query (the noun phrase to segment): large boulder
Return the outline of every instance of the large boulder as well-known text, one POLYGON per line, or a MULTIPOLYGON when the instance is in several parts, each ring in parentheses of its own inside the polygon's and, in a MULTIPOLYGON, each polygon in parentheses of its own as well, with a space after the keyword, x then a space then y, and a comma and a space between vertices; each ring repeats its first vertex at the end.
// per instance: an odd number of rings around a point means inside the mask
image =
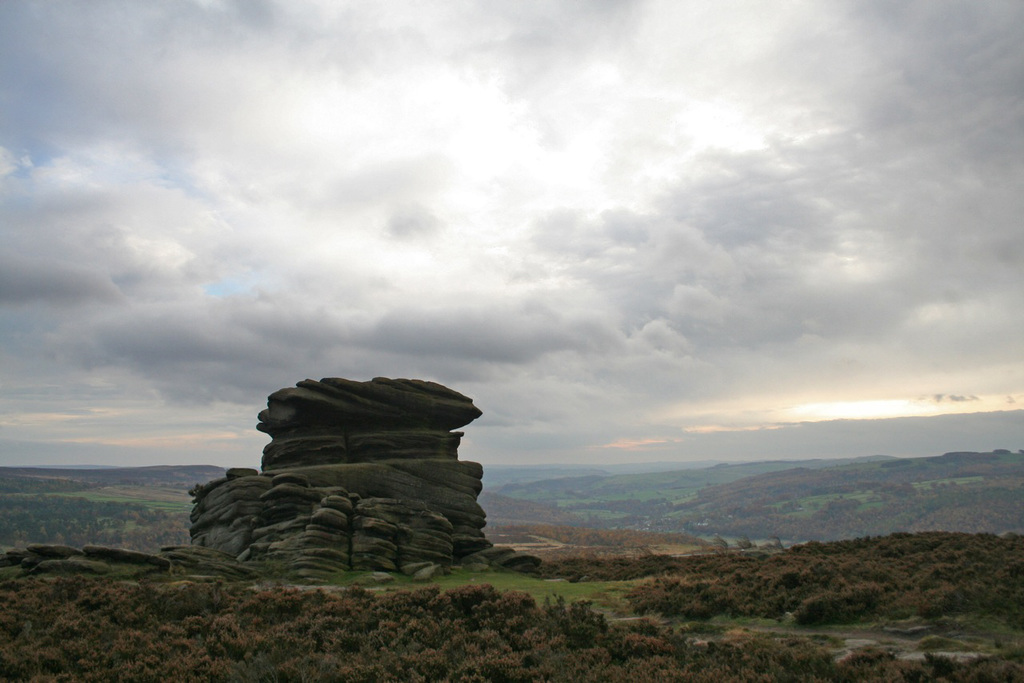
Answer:
POLYGON ((213 549, 245 562, 274 562, 312 581, 342 570, 391 571, 430 565, 444 571, 464 556, 492 548, 483 531, 486 515, 476 500, 482 488, 482 466, 457 459, 462 432, 451 431, 482 415, 470 399, 442 385, 418 380, 377 378, 367 383, 327 377, 319 381, 307 380, 269 395, 267 409, 260 412, 258 428, 273 438, 263 451, 262 472, 238 467, 228 470, 225 477, 195 488, 191 533, 193 545, 213 549))

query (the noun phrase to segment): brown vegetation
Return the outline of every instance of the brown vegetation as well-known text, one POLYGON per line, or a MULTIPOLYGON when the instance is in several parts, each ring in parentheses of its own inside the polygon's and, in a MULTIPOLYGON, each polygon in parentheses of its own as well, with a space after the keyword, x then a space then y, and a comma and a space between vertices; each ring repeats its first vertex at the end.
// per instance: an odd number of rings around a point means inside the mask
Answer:
POLYGON ((47 681, 229 681, 233 680, 330 681, 563 681, 678 680, 701 681, 1024 680, 1024 667, 1018 663, 983 659, 964 663, 933 657, 920 662, 900 661, 882 651, 835 661, 830 649, 809 639, 776 639, 742 633, 713 642, 696 639, 686 632, 643 620, 612 624, 584 603, 538 605, 526 593, 501 593, 486 585, 441 591, 435 587, 380 595, 356 588, 335 594, 282 588, 256 591, 240 584, 123 584, 79 578, 0 583, 0 670, 8 680, 47 681))
POLYGON ((546 524, 496 525, 488 528, 488 539, 497 544, 508 545, 546 559, 569 556, 636 557, 664 551, 669 548, 682 552, 709 548, 709 543, 688 534, 638 531, 627 529, 604 529, 546 524))
POLYGON ((595 580, 617 580, 656 577, 635 587, 628 598, 635 611, 702 620, 715 616, 781 618, 789 612, 800 624, 849 623, 868 620, 972 614, 995 618, 1016 629, 1024 629, 1024 537, 930 532, 824 543, 810 542, 776 554, 761 556, 730 552, 684 557, 657 556, 627 560, 574 559, 547 563, 541 568, 545 575, 579 580, 585 576, 595 580))

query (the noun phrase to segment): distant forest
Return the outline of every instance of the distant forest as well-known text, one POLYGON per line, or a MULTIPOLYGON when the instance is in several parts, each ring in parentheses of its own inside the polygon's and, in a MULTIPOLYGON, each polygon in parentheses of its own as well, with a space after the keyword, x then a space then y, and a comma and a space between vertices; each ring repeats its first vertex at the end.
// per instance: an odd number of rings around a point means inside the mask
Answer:
POLYGON ((81 547, 85 545, 101 545, 153 552, 163 546, 188 544, 188 512, 171 510, 143 502, 93 500, 75 493, 90 494, 97 486, 77 481, 57 479, 17 478, 0 478, 0 548, 22 547, 34 543, 57 544, 81 547))

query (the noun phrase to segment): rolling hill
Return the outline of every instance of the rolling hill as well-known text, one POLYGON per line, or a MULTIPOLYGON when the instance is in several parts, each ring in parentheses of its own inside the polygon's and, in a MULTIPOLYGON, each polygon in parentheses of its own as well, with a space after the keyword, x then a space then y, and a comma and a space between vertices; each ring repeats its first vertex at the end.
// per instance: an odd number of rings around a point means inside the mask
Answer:
MULTIPOLYGON (((1003 450, 985 453, 957 452, 929 458, 900 458, 878 457, 841 461, 775 462, 723 465, 697 470, 643 474, 574 477, 500 485, 491 493, 558 511, 562 524, 570 514, 576 524, 759 539, 780 538, 787 541, 832 540, 907 531, 933 530, 1000 533, 1024 531, 1024 453, 1003 450)), ((500 515, 491 515, 491 524, 506 523, 500 515)), ((506 501, 498 510, 516 509, 506 501)), ((517 514, 514 521, 524 523, 524 514, 517 514)))

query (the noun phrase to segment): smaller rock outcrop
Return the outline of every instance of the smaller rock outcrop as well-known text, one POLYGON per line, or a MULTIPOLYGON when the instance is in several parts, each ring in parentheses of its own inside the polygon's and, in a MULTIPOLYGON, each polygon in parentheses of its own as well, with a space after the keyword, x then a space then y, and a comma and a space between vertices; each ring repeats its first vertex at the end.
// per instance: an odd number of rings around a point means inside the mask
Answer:
POLYGON ((124 549, 93 545, 88 545, 81 549, 62 545, 40 544, 30 544, 25 548, 17 548, 9 550, 0 556, 0 567, 18 567, 29 574, 88 574, 101 575, 117 572, 135 575, 173 572, 174 563, 165 556, 124 549))

